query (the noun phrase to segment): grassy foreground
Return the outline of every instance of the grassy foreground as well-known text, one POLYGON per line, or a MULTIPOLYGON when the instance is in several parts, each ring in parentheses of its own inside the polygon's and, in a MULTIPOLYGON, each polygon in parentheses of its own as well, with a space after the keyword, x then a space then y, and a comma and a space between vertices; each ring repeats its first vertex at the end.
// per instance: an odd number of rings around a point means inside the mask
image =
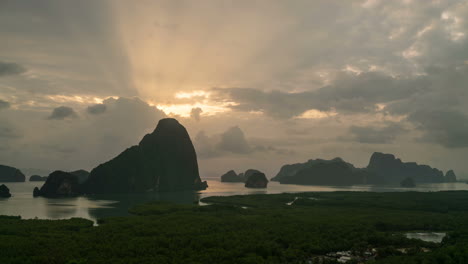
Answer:
POLYGON ((336 259, 325 256, 332 252, 348 250, 356 256, 372 251, 372 257, 347 262, 386 263, 468 263, 468 191, 420 193, 413 192, 397 193, 340 192, 210 197, 201 200, 212 205, 207 206, 177 205, 158 202, 141 205, 131 209, 132 216, 101 219, 97 227, 89 220, 81 219, 59 220, 22 220, 17 217, 0 216, 0 263, 336 263, 336 259), (439 244, 405 238, 405 231, 448 231, 448 236, 439 244))

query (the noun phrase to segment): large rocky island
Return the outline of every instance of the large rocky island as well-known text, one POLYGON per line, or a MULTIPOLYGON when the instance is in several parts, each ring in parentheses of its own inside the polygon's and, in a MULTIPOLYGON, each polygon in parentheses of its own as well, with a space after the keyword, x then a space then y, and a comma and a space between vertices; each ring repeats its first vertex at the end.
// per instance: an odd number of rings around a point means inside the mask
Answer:
POLYGON ((26 177, 25 176, 19 169, 13 167, 2 165, 0 165, 0 182, 25 182, 26 177))
POLYGON ((199 175, 196 153, 189 135, 186 130, 177 120, 170 118, 159 120, 158 125, 152 133, 145 135, 138 145, 130 147, 113 159, 94 168, 88 176, 86 171, 76 171, 68 173, 57 171, 51 174, 42 188, 34 191, 36 196, 66 196, 80 194, 125 193, 132 193, 154 191, 169 191, 200 190, 208 188, 206 181, 202 182, 199 175), (87 179, 81 184, 81 180, 86 177, 87 179))
POLYGON ((370 158, 369 165, 365 168, 356 168, 351 164, 344 161, 340 158, 329 160, 318 159, 296 164, 284 165, 276 176, 270 180, 274 181, 278 181, 282 184, 321 185, 331 185, 384 184, 399 184, 404 180, 409 178, 416 183, 431 183, 452 182, 456 181, 455 173, 451 170, 444 176, 443 172, 427 165, 420 165, 414 162, 403 162, 391 154, 387 154, 376 152, 370 158))
POLYGON ((154 131, 150 134, 145 135, 138 145, 130 147, 113 159, 100 165, 92 170, 87 181, 84 182, 82 189, 84 193, 142 192, 153 191, 201 190, 208 187, 206 183, 201 181, 198 169, 197 156, 190 137, 185 128, 176 120, 172 118, 167 118, 160 120, 154 131))

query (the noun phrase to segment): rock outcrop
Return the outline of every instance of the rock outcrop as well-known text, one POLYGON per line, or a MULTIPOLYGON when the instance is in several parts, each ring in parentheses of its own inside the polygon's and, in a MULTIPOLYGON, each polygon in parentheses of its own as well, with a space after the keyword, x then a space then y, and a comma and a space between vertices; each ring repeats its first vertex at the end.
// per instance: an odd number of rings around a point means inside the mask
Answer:
POLYGON ((409 188, 413 188, 417 185, 413 182, 415 181, 410 177, 408 177, 406 178, 400 182, 400 186, 402 187, 409 188))
POLYGON ((258 172, 252 172, 246 179, 245 183, 245 187, 250 188, 266 188, 268 183, 268 179, 266 177, 264 173, 258 172))
POLYGON ((386 184, 398 184, 406 178, 411 177, 415 183, 440 183, 445 181, 445 179, 442 171, 431 167, 427 165, 419 165, 414 162, 403 162, 391 154, 386 154, 375 152, 371 157, 369 164, 367 167, 368 170, 374 173, 386 184))
POLYGON ((177 120, 170 118, 159 120, 159 122, 155 130, 150 134, 145 135, 138 145, 130 147, 113 159, 100 165, 92 170, 87 181, 83 185, 83 189, 84 193, 118 193, 156 191, 198 190, 207 188, 207 183, 200 180, 196 153, 191 140, 186 130, 177 120))
POLYGON ((305 163, 301 164, 285 165, 289 167, 282 166, 280 177, 276 176, 275 178, 282 184, 318 185, 344 185, 367 184, 378 182, 375 175, 365 169, 356 168, 351 164, 344 161, 340 158, 336 158, 331 160, 322 160, 324 159, 310 160, 305 163))
POLYGON ((53 171, 48 177, 46 181, 40 189, 36 187, 33 192, 33 196, 53 197, 74 196, 81 194, 78 177, 75 175, 66 172, 60 171, 53 171))
POLYGON ((242 175, 242 177, 239 173, 239 175, 233 170, 231 170, 221 176, 221 182, 244 182, 243 173, 241 173, 242 175))
POLYGON ((457 178, 453 170, 450 170, 446 172, 445 177, 445 182, 456 182, 457 180, 457 178))
POLYGON ((243 173, 235 174, 237 173, 233 170, 228 171, 228 172, 221 176, 221 182, 241 182, 245 183, 250 176, 256 173, 263 173, 255 169, 248 169, 243 173))
POLYGON ((47 180, 47 176, 33 175, 31 177, 30 175, 29 181, 45 181, 47 180))
POLYGON ((88 178, 90 174, 88 171, 81 169, 79 170, 69 172, 69 173, 74 175, 77 176, 80 184, 86 181, 88 178))
MULTIPOLYGON (((243 175, 244 181, 248 181, 246 180, 252 175, 256 173, 262 173, 261 171, 254 169, 249 169, 245 171, 243 175)), ((240 177, 242 177, 241 175, 240 177)))
POLYGON ((11 197, 10 191, 8 187, 6 185, 2 184, 1 186, 0 184, 0 198, 7 198, 11 197))
POLYGON ((2 165, 0 165, 0 182, 25 182, 26 177, 25 176, 19 169, 13 167, 2 165))

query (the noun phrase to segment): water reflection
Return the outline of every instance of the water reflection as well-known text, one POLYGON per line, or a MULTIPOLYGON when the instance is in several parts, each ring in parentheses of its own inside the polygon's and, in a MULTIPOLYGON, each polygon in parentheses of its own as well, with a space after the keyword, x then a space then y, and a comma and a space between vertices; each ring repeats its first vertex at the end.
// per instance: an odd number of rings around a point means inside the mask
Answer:
POLYGON ((54 219, 58 219, 69 218, 76 214, 77 209, 76 202, 77 198, 73 198, 47 199, 43 198, 45 199, 41 199, 44 204, 48 218, 54 219))

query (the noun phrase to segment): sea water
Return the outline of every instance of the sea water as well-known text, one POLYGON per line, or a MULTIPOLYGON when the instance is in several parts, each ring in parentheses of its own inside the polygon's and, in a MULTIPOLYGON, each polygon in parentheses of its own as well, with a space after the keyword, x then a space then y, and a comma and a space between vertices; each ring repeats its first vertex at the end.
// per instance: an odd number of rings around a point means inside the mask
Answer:
POLYGON ((80 217, 95 221, 99 218, 110 216, 121 216, 128 215, 128 209, 133 206, 150 201, 158 200, 186 204, 192 204, 201 198, 211 196, 221 196, 255 194, 264 194, 308 192, 347 191, 365 191, 382 192, 405 191, 419 191, 423 192, 447 190, 468 190, 468 184, 460 183, 422 184, 410 189, 397 186, 373 186, 367 185, 345 186, 315 186, 293 185, 283 185, 276 182, 270 182, 267 189, 253 189, 245 188, 243 183, 223 183, 214 178, 210 179, 203 179, 208 181, 209 188, 203 191, 167 192, 158 193, 128 194, 95 195, 65 198, 55 198, 33 197, 33 187, 41 187, 44 182, 21 182, 5 183, 13 196, 9 198, 0 198, 0 215, 7 215, 20 216, 24 219, 38 218, 43 219, 66 219, 74 217, 80 217))

